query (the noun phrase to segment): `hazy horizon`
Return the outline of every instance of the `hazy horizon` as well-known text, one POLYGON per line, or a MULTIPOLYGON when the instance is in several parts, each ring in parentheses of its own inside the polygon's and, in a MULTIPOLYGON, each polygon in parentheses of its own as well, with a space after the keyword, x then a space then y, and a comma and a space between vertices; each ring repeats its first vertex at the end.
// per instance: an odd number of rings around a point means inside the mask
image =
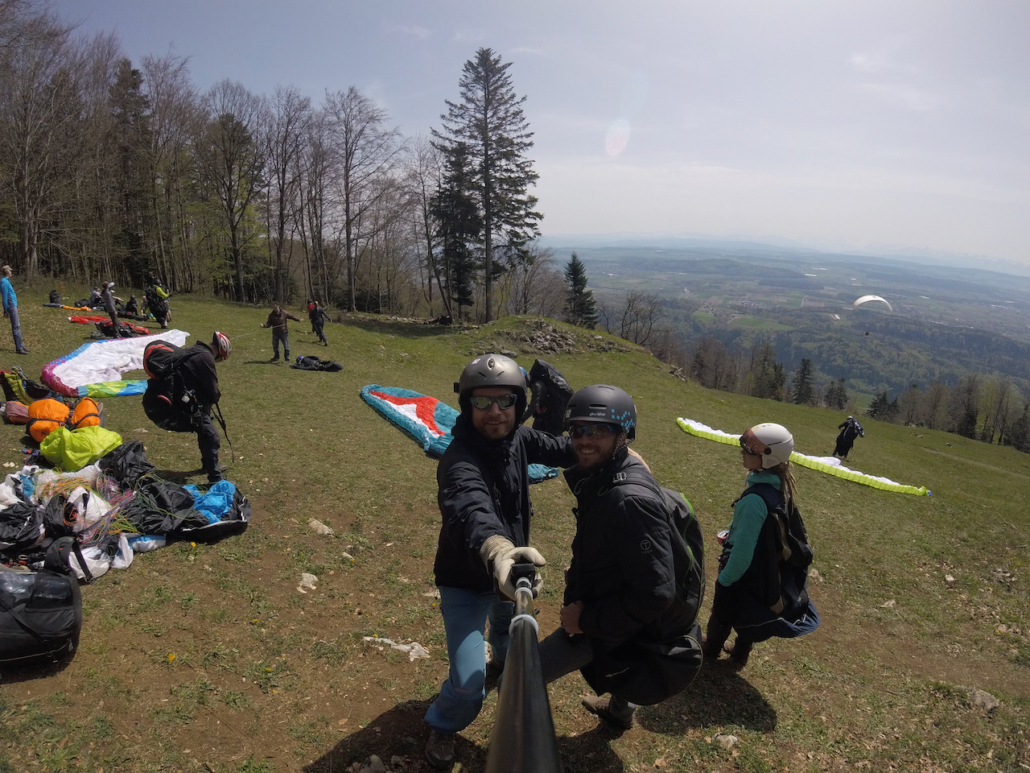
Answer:
POLYGON ((278 85, 296 87, 315 102, 352 84, 377 101, 406 136, 427 135, 457 94, 462 65, 482 46, 493 48, 506 63, 535 137, 534 158, 544 236, 644 233, 663 238, 685 234, 753 241, 784 240, 825 251, 942 253, 1030 265, 1030 45, 1030 3, 1008 0, 981 5, 955 0, 883 0, 773 4, 749 0, 671 3, 551 2, 532 0, 506 7, 463 0, 343 4, 329 0, 297 0, 288 7, 271 0, 188 0, 159 4, 126 0, 51 0, 50 7, 83 35, 115 33, 129 59, 171 53, 189 58, 192 77, 202 93, 224 78, 269 96, 278 85))

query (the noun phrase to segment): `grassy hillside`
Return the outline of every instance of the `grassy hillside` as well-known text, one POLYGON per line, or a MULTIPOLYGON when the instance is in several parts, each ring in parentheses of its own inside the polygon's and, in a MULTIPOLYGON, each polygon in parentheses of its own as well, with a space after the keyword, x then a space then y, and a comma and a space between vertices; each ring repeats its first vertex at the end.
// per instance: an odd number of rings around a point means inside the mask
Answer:
MULTIPOLYGON (((664 484, 685 492, 697 508, 709 543, 708 582, 715 581, 715 533, 726 525, 743 480, 739 451, 684 434, 674 422, 681 415, 733 433, 764 420, 788 425, 803 453, 829 455, 841 414, 710 391, 670 376, 659 362, 621 341, 556 324, 574 351, 538 354, 526 342, 545 322, 508 319, 469 332, 365 317, 328 326, 329 348, 314 346, 307 323, 291 323, 292 353, 326 355, 345 364, 343 373, 305 373, 270 364, 270 333, 258 328, 268 310, 175 297, 174 326, 206 339, 216 327, 233 338, 234 356, 219 368, 235 463, 225 445, 228 474, 253 501, 254 517, 247 533, 210 546, 184 543, 138 557, 128 570, 110 573, 83 591, 86 618, 80 652, 64 669, 35 675, 3 673, 0 691, 0 771, 339 771, 373 753, 407 771, 423 770, 424 712, 447 672, 443 628, 433 595, 432 567, 439 517, 435 502, 435 462, 359 400, 359 389, 371 383, 411 388, 456 403, 451 386, 472 353, 512 348, 527 369, 537 355, 560 368, 574 387, 612 382, 633 394, 640 414, 637 448, 664 484), (365 643, 364 635, 421 642, 432 658, 410 662, 403 653, 365 643), (297 591, 302 571, 318 575, 317 590, 297 591), (319 536, 307 524, 313 517, 333 527, 334 536, 319 536)), ((638 727, 620 735, 601 728, 578 704, 587 686, 575 673, 550 686, 550 695, 567 771, 680 770, 1022 770, 1030 766, 1030 642, 1026 623, 1029 519, 1022 495, 1030 480, 1030 456, 948 435, 869 421, 849 460, 855 469, 931 488, 932 498, 885 493, 804 469, 798 471, 801 505, 816 554, 812 595, 824 621, 819 631, 800 640, 765 642, 741 674, 706 668, 688 691, 660 706, 640 709, 638 727), (989 692, 1001 702, 991 711, 977 704, 964 687, 989 692), (731 750, 715 741, 720 732, 740 739, 731 750)), ((539 606, 542 632, 557 627, 561 575, 574 531, 571 495, 559 479, 534 486, 534 542, 549 560, 539 606)), ((20 297, 28 357, 16 358, 0 325, 0 357, 38 379, 41 365, 81 344, 87 332, 29 293, 20 297)), ((147 421, 136 398, 106 400, 106 427, 143 442, 159 469, 195 483, 199 457, 193 436, 163 433, 147 421)), ((480 718, 461 736, 457 755, 464 771, 483 769, 497 698, 491 693, 480 718)), ((21 463, 21 428, 3 426, 4 462, 21 463)))

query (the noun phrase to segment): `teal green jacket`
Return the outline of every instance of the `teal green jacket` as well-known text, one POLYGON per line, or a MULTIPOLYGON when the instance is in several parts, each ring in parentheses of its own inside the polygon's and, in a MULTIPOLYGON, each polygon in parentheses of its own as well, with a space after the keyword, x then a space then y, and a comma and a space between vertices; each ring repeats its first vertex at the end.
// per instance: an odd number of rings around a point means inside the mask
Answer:
MULTIPOLYGON (((750 566, 762 527, 768 514, 768 509, 763 499, 757 494, 748 494, 737 501, 724 550, 729 556, 725 566, 719 573, 718 582, 724 586, 728 587, 740 579, 750 566)), ((746 488, 758 483, 767 483, 780 491, 781 481, 777 474, 766 472, 752 472, 747 475, 746 488)))

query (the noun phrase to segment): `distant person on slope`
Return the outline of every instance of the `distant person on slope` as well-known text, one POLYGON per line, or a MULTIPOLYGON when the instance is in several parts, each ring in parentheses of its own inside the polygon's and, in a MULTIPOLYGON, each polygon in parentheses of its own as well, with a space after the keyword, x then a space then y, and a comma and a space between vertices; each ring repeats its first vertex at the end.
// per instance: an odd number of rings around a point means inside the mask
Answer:
POLYGON ((328 342, 324 332, 324 326, 329 317, 317 301, 312 301, 308 307, 309 319, 312 326, 312 332, 316 334, 320 342, 328 347, 328 342))
POLYGON ((105 311, 111 319, 112 329, 112 338, 121 338, 121 333, 119 326, 116 303, 113 294, 114 286, 114 282, 104 282, 102 285, 103 288, 101 296, 105 311))
POLYGON ((145 297, 149 311, 160 325, 162 329, 166 329, 171 318, 169 300, 170 294, 152 272, 147 278, 147 285, 145 289, 145 297))
POLYGON ((484 705, 487 665, 483 637, 489 620, 490 670, 497 675, 504 667, 509 641, 508 630, 514 608, 511 570, 516 561, 544 566, 544 557, 530 545, 529 463, 568 467, 576 461, 569 437, 554 437, 520 424, 526 405, 526 376, 514 359, 498 354, 484 354, 469 362, 455 385, 461 410, 453 429, 453 440, 442 456, 437 469, 438 499, 442 520, 434 566, 435 581, 439 589, 448 651, 449 675, 424 717, 431 730, 424 754, 431 767, 445 771, 454 765, 455 735, 473 722, 484 705))
POLYGON ((841 430, 836 439, 836 445, 833 456, 847 460, 848 455, 855 441, 859 437, 864 437, 864 431, 862 425, 852 416, 848 416, 846 420, 837 427, 841 430))
POLYGON ((797 571, 786 563, 791 551, 784 552, 783 524, 775 512, 789 512, 794 503, 796 485, 789 460, 795 444, 791 433, 781 425, 764 422, 749 429, 740 439, 743 466, 747 470, 746 489, 733 504, 733 516, 719 561, 719 571, 703 650, 706 660, 716 661, 723 650, 729 652, 731 665, 739 669, 746 665, 754 644, 772 637, 792 638, 814 631, 819 625, 819 617, 807 594, 807 566, 797 571), (736 641, 730 645, 726 641, 733 629, 737 631, 736 641))
POLYGON ((260 324, 262 328, 272 328, 273 357, 270 362, 279 362, 279 345, 282 341, 286 363, 290 362, 290 356, 287 326, 287 320, 301 321, 300 318, 282 309, 279 303, 273 303, 271 311, 265 323, 260 324))
POLYGON ((29 351, 24 347, 21 337, 20 321, 16 294, 11 283, 12 270, 10 266, 5 265, 1 268, 3 276, 0 280, 0 293, 2 297, 4 316, 10 319, 13 340, 17 354, 27 355, 29 351))

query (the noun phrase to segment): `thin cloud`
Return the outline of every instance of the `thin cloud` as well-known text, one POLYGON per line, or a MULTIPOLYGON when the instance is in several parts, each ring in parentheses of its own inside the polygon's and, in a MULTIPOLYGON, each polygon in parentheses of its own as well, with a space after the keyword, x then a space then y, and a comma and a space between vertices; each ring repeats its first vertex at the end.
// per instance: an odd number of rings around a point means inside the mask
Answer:
POLYGON ((918 68, 912 65, 900 62, 887 51, 868 51, 855 53, 849 59, 850 66, 862 77, 859 87, 865 92, 890 105, 914 112, 928 112, 943 105, 943 98, 919 84, 923 79, 918 68))
POLYGON ((426 40, 432 37, 434 33, 430 29, 415 25, 409 25, 407 26, 388 26, 386 31, 394 32, 418 38, 420 40, 426 40))

